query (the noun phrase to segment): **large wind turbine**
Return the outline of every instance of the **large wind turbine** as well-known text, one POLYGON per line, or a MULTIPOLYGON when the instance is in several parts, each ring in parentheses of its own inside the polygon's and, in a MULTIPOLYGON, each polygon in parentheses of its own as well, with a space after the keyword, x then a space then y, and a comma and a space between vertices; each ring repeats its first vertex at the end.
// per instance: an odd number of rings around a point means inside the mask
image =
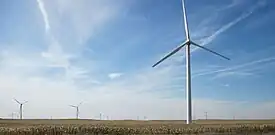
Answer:
POLYGON ((23 105, 29 101, 21 102, 18 101, 18 100, 14 98, 14 99, 20 106, 20 119, 22 119, 23 113, 23 105))
POLYGON ((184 0, 182 0, 182 4, 183 16, 185 28, 186 41, 164 57, 152 66, 154 67, 156 66, 171 56, 176 53, 180 50, 185 46, 186 50, 186 93, 187 111, 187 117, 186 122, 187 124, 191 124, 192 122, 192 108, 191 91, 191 77, 190 52, 190 46, 193 45, 197 47, 201 48, 212 53, 225 59, 230 60, 230 59, 216 52, 209 49, 194 42, 190 39, 190 37, 188 25, 186 12, 184 0))
POLYGON ((79 107, 82 103, 82 102, 77 105, 70 105, 71 107, 76 108, 76 119, 80 118, 79 117, 79 107))

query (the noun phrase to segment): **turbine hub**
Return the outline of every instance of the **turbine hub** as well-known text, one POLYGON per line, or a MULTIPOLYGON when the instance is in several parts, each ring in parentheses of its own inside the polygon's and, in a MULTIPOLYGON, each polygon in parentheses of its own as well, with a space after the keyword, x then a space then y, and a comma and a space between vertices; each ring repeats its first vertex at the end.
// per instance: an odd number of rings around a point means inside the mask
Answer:
POLYGON ((191 43, 190 39, 187 39, 186 44, 188 45, 192 44, 191 43))

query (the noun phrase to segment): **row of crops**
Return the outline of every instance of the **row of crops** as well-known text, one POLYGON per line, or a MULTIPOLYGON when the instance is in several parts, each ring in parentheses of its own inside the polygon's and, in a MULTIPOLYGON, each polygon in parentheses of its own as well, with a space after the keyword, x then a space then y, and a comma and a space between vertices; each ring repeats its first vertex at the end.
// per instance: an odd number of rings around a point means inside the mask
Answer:
POLYGON ((216 134, 250 134, 259 133, 257 134, 268 133, 275 132, 275 125, 269 124, 264 125, 241 125, 231 126, 221 125, 213 127, 198 126, 196 127, 179 127, 165 126, 155 127, 151 126, 145 127, 114 127, 102 125, 57 125, 55 126, 41 125, 22 127, 12 128, 4 127, 0 127, 0 135, 79 135, 99 134, 122 135, 147 134, 203 134, 207 133, 216 134))

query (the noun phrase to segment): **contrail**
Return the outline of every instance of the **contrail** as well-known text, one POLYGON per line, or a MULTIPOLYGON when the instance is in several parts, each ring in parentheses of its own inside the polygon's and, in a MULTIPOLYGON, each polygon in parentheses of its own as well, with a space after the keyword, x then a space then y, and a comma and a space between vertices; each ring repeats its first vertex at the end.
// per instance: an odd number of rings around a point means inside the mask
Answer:
POLYGON ((50 31, 51 28, 50 25, 48 17, 48 14, 46 10, 44 5, 43 0, 37 0, 38 6, 40 11, 41 11, 45 25, 45 31, 47 35, 50 39, 49 39, 51 43, 52 44, 48 45, 48 52, 43 54, 51 53, 50 54, 52 55, 50 59, 56 63, 60 68, 60 64, 67 72, 69 69, 68 60, 69 59, 65 58, 62 46, 60 44, 53 34, 50 31))
MULTIPOLYGON (((245 19, 254 13, 256 9, 257 10, 260 7, 264 5, 263 3, 258 3, 257 5, 253 7, 247 12, 243 14, 234 20, 227 24, 223 26, 213 34, 210 36, 202 40, 202 43, 201 43, 203 46, 209 44, 211 42, 218 36, 222 33, 226 31, 230 28, 235 25, 239 22, 245 19)), ((198 49, 196 48, 195 48, 190 51, 192 52, 196 50, 198 49)))
POLYGON ((192 76, 195 77, 200 76, 207 75, 215 73, 218 73, 228 71, 235 70, 249 66, 250 66, 261 63, 266 62, 272 61, 275 60, 275 57, 268 57, 270 58, 266 58, 250 62, 240 65, 228 68, 218 70, 214 71, 206 72, 195 74, 192 76))
MULTIPOLYGON (((245 13, 240 16, 234 20, 223 26, 215 32, 210 36, 206 38, 202 39, 202 41, 201 45, 203 46, 208 44, 213 41, 213 40, 217 38, 217 36, 218 36, 229 29, 233 26, 237 24, 239 22, 245 19, 254 13, 258 8, 263 6, 264 4, 265 6, 265 3, 261 1, 259 3, 248 10, 249 11, 245 13)), ((191 48, 191 52, 193 52, 197 50, 198 48, 196 47, 192 49, 191 48)), ((183 58, 180 59, 182 59, 186 57, 183 55, 178 56, 183 58)))
POLYGON ((45 9, 44 4, 42 0, 37 0, 38 5, 40 10, 42 14, 45 25, 45 31, 48 32, 50 28, 48 17, 48 15, 45 9))

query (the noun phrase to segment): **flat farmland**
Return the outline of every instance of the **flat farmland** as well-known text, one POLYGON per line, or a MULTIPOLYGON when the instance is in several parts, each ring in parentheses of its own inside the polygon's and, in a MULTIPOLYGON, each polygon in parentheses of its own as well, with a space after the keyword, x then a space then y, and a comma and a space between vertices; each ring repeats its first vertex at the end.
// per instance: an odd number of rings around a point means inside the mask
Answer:
POLYGON ((220 134, 224 133, 237 134, 263 134, 261 133, 275 134, 275 120, 197 120, 192 122, 195 124, 187 125, 186 126, 185 121, 177 120, 158 120, 146 121, 138 120, 140 121, 132 120, 98 120, 78 119, 80 120, 72 119, 54 119, 50 120, 42 119, 34 119, 14 120, 2 119, 0 122, 0 133, 4 134, 5 133, 12 132, 16 135, 16 132, 26 132, 26 134, 31 134, 33 132, 38 132, 34 134, 62 134, 66 133, 75 134, 83 133, 98 134, 187 134, 204 134, 209 133, 214 134, 218 133, 220 134))
MULTIPOLYGON (((95 125, 99 124, 111 126, 141 126, 159 126, 163 125, 182 126, 188 126, 190 125, 186 125, 184 120, 150 120, 146 121, 140 120, 102 120, 82 119, 77 119, 79 120, 73 119, 26 119, 22 120, 14 119, 0 119, 0 126, 9 127, 20 126, 41 125, 61 125, 65 124, 82 125, 95 125)), ((225 125, 229 126, 241 124, 275 124, 275 120, 271 119, 273 120, 194 120, 193 123, 195 123, 189 126, 208 126, 225 125)))

